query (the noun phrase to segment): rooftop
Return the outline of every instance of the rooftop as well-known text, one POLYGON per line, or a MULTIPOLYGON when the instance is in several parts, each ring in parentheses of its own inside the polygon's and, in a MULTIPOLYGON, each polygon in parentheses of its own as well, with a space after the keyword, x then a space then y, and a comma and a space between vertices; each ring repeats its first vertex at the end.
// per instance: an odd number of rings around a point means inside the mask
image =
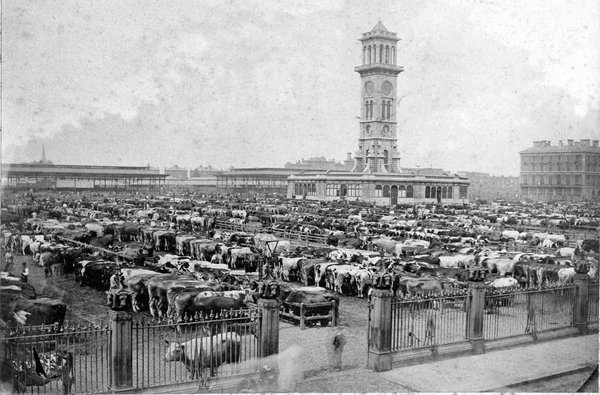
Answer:
POLYGON ((522 151, 520 151, 520 154, 539 153, 567 153, 571 152, 590 153, 600 153, 599 140, 581 139, 579 142, 572 139, 567 139, 566 144, 561 140, 559 140, 557 145, 552 145, 550 140, 533 141, 533 146, 522 151))

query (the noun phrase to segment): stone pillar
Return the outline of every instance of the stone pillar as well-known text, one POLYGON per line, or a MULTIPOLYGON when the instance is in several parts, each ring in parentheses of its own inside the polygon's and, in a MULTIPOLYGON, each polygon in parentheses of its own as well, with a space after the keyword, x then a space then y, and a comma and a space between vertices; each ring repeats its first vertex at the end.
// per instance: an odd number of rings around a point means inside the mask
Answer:
POLYGON ((111 385, 113 391, 124 390, 132 387, 133 378, 132 357, 132 319, 131 315, 125 312, 118 312, 112 311, 110 318, 110 322, 112 333, 111 345, 112 349, 112 381, 111 385))
POLYGON ((577 285, 574 310, 574 325, 578 328, 580 335, 584 335, 588 333, 588 314, 589 292, 590 277, 586 274, 582 273, 575 273, 574 282, 577 285))
POLYGON ((473 352, 475 354, 481 354, 485 353, 485 346, 483 334, 484 309, 485 305, 485 287, 480 283, 472 283, 471 293, 469 299, 467 317, 467 337, 472 346, 473 352))
POLYGON ((259 345, 260 349, 260 357, 266 357, 270 355, 277 354, 279 351, 279 299, 264 299, 262 298, 258 300, 258 307, 260 308, 262 316, 261 321, 259 345))
POLYGON ((392 329, 391 310, 392 292, 386 289, 373 289, 370 313, 369 325, 368 352, 368 368, 378 372, 391 370, 392 366, 391 343, 391 333, 392 329))

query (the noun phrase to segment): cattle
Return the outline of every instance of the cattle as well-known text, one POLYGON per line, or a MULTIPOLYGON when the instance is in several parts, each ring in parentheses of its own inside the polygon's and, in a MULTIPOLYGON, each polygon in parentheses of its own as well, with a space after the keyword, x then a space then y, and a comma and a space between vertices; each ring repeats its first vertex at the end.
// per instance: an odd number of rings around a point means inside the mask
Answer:
POLYGON ((243 247, 239 248, 231 248, 226 251, 229 257, 228 263, 230 268, 238 268, 239 261, 241 260, 244 264, 248 262, 252 262, 254 259, 254 254, 249 247, 243 247))
POLYGON ((240 361, 241 337, 234 332, 227 332, 212 336, 208 336, 192 339, 185 342, 176 342, 170 343, 167 339, 166 341, 168 348, 165 357, 163 358, 164 362, 183 362, 191 376, 191 379, 204 378, 202 372, 205 369, 210 369, 211 376, 215 374, 218 367, 225 363, 235 363, 240 361))
POLYGON ((280 275, 282 280, 286 281, 290 281, 290 277, 293 276, 296 280, 298 277, 299 270, 302 261, 307 259, 303 257, 289 258, 283 257, 279 258, 280 271, 280 275))
POLYGON ((556 256, 559 257, 567 257, 572 260, 574 260, 575 256, 576 248, 568 247, 562 247, 556 252, 556 256))
POLYGON ((439 256, 440 266, 446 268, 465 268, 470 266, 475 263, 475 256, 471 254, 470 255, 456 254, 457 255, 443 256, 439 256))
POLYGON ((176 296, 174 300, 176 315, 177 313, 177 322, 181 322, 187 317, 188 319, 196 317, 197 315, 204 316, 211 314, 218 314, 222 310, 238 310, 243 308, 246 306, 244 298, 241 296, 237 298, 219 294, 209 293, 204 294, 201 292, 195 295, 192 294, 185 297, 176 296))
POLYGON ((60 300, 56 299, 43 298, 30 300, 22 297, 18 297, 7 301, 1 304, 1 319, 10 326, 25 325, 51 325, 56 324, 58 329, 62 329, 67 310, 66 304, 60 300))
POLYGON ((167 312, 168 304, 167 293, 169 288, 176 285, 198 285, 203 284, 197 280, 193 280, 176 274, 165 274, 156 276, 150 279, 146 284, 148 292, 149 308, 152 317, 162 317, 167 312))
POLYGON ((327 260, 323 258, 316 258, 314 259, 308 259, 304 260, 300 268, 300 281, 306 286, 315 284, 315 269, 314 269, 317 264, 323 263, 327 260))
POLYGON ((372 275, 370 271, 365 269, 358 269, 354 275, 354 281, 356 285, 358 297, 361 298, 365 296, 365 293, 367 293, 372 285, 372 275))
POLYGON ((12 374, 13 390, 16 393, 25 393, 27 387, 42 387, 55 380, 62 380, 63 393, 67 395, 71 393, 73 383, 75 382, 73 370, 73 354, 63 349, 56 350, 38 353, 37 349, 34 346, 33 349, 27 351, 21 350, 10 356, 10 369, 12 374))
POLYGON ((504 276, 509 273, 512 273, 515 263, 514 259, 506 258, 490 258, 486 257, 481 260, 480 265, 488 269, 490 273, 497 273, 502 276, 504 276))

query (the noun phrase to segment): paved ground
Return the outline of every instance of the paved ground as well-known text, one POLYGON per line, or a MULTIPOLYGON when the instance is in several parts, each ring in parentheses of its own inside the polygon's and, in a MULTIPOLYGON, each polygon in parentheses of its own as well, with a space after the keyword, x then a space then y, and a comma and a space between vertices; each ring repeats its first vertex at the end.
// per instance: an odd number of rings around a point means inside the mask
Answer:
MULTIPOLYGON (((355 368, 338 372, 325 372, 307 377, 297 385, 295 390, 299 392, 515 392, 520 389, 529 392, 575 392, 581 387, 592 372, 594 366, 598 365, 598 334, 550 341, 507 350, 493 351, 479 356, 468 356, 396 369, 388 372, 376 373, 364 368, 355 368), (555 388, 549 387, 547 378, 554 376, 555 388), (564 385, 567 380, 570 386, 564 385)), ((598 392, 597 383, 594 392, 598 392)))

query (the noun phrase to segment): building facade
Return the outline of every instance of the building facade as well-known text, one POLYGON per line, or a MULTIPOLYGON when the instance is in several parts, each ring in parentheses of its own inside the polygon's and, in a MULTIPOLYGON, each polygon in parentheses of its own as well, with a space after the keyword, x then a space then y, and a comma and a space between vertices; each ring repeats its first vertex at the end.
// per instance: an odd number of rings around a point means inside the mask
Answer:
POLYGON ((303 159, 294 163, 289 162, 284 165, 285 168, 291 169, 314 170, 324 170, 322 171, 332 170, 343 171, 350 170, 354 164, 350 157, 350 167, 348 168, 347 160, 345 163, 338 162, 333 159, 329 160, 324 157, 312 157, 314 158, 303 159))
POLYGON ((522 199, 538 201, 590 201, 600 199, 600 148, 597 140, 582 139, 578 141, 569 139, 565 145, 561 140, 557 145, 552 145, 550 141, 535 141, 533 146, 520 152, 521 160, 520 183, 522 199))
POLYGON ((481 172, 458 172, 458 174, 469 179, 470 183, 470 190, 469 195, 471 200, 479 199, 488 201, 501 200, 514 201, 520 199, 520 185, 518 176, 496 176, 481 172))
POLYGON ((380 21, 370 32, 364 33, 359 40, 362 45, 362 64, 354 69, 360 74, 361 90, 361 114, 359 125, 358 149, 355 153, 353 169, 349 172, 334 171, 320 172, 308 172, 289 176, 288 197, 298 199, 329 200, 348 199, 366 201, 381 205, 412 204, 419 202, 438 203, 467 203, 469 197, 468 192, 469 182, 467 178, 438 169, 403 169, 400 164, 400 156, 398 148, 397 110, 397 78, 404 68, 397 65, 397 35, 387 30, 380 21))

